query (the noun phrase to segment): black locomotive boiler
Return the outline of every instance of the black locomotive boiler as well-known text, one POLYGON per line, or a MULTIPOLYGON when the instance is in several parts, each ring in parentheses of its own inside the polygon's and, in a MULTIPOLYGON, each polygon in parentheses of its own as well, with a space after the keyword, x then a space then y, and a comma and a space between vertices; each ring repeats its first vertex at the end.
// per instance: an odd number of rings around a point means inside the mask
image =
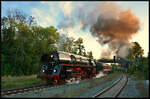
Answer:
POLYGON ((89 59, 89 58, 78 55, 76 55, 71 53, 60 51, 55 51, 48 54, 46 54, 41 57, 41 61, 43 62, 43 66, 42 67, 39 75, 37 76, 40 77, 42 79, 46 80, 48 83, 51 82, 61 83, 66 81, 67 80, 72 78, 77 79, 85 79, 95 77, 96 75, 97 70, 96 69, 96 61, 92 60, 94 59, 89 59))

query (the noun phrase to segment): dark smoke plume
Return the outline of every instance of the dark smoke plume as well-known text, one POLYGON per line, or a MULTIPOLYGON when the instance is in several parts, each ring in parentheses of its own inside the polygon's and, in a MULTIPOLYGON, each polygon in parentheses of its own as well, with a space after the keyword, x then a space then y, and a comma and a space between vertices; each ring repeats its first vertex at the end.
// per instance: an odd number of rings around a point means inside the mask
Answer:
POLYGON ((129 38, 139 30, 139 19, 133 14, 132 14, 130 10, 124 12, 121 12, 117 19, 117 15, 116 18, 107 18, 109 19, 105 18, 104 14, 103 16, 99 16, 99 17, 96 23, 92 25, 91 30, 92 33, 100 35, 109 36, 111 40, 116 39, 125 38, 129 38))
POLYGON ((106 19, 107 12, 105 16, 105 13, 104 13, 99 16, 97 22, 92 25, 90 29, 91 33, 94 35, 99 37, 99 40, 101 44, 105 44, 109 43, 109 48, 113 50, 112 51, 116 50, 116 54, 120 56, 120 57, 124 57, 128 54, 128 51, 131 46, 130 45, 129 40, 132 36, 138 32, 139 28, 139 19, 129 10, 126 11, 120 12, 120 14, 116 15, 115 15, 112 17, 109 16, 109 18, 107 17, 106 19), (121 55, 125 53, 126 55, 121 55), (123 50, 124 50, 124 52, 120 51, 123 50))

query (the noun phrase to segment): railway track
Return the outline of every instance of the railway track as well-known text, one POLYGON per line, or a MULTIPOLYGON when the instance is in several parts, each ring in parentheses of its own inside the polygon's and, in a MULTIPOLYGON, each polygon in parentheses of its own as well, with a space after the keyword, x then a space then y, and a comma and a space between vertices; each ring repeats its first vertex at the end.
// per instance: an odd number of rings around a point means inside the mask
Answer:
POLYGON ((60 84, 52 84, 48 83, 40 84, 32 86, 23 87, 19 88, 15 88, 3 90, 1 90, 1 96, 4 96, 14 94, 28 92, 33 91, 46 88, 56 87, 57 86, 66 84, 67 83, 63 82, 60 84))
POLYGON ((92 97, 95 98, 117 98, 123 89, 126 85, 128 81, 128 79, 126 75, 124 73, 121 78, 113 83, 113 84, 99 92, 92 97))
POLYGON ((31 86, 19 88, 15 88, 7 90, 5 90, 1 91, 1 95, 4 96, 14 94, 26 92, 37 90, 45 88, 49 88, 55 86, 57 85, 55 85, 41 84, 39 85, 31 86))
MULTIPOLYGON (((106 88, 100 92, 93 96, 93 98, 106 97, 114 97, 114 98, 118 96, 121 92, 127 83, 128 80, 126 75, 124 75, 126 74, 122 75, 120 79, 116 81, 110 86, 106 88)), ((4 96, 14 94, 28 92, 38 90, 40 89, 54 87, 58 85, 54 85, 40 84, 42 85, 38 85, 27 87, 18 88, 6 90, 1 90, 1 96, 4 96)))

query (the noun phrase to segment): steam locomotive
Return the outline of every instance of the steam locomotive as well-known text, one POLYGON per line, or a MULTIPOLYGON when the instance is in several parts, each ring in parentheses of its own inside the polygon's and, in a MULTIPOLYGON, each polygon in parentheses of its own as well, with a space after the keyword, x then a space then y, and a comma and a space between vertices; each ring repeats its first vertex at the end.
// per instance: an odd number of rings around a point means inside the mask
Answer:
POLYGON ((48 82, 46 83, 52 83, 54 82, 58 84, 64 82, 66 82, 66 80, 73 78, 76 80, 77 79, 81 79, 81 80, 94 77, 94 75, 95 77, 98 70, 97 67, 97 62, 92 59, 78 55, 61 51, 55 51, 48 54, 44 54, 41 58, 41 61, 44 63, 41 69, 40 74, 36 77, 38 77, 46 81, 48 82))

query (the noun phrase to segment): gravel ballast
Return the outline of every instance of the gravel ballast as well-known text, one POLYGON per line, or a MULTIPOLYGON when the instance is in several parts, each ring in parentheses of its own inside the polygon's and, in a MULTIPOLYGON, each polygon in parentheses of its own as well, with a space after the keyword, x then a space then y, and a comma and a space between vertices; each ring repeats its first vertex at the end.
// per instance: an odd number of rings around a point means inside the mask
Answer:
MULTIPOLYGON (((46 88, 34 91, 21 93, 8 95, 3 97, 8 97, 25 98, 29 97, 30 98, 36 97, 41 98, 50 98, 55 97, 55 98, 59 97, 76 98, 83 98, 87 97, 87 98, 91 97, 108 86, 110 85, 117 80, 121 78, 119 77, 122 76, 118 74, 118 75, 114 77, 116 78, 112 78, 112 80, 104 81, 106 80, 104 76, 102 76, 98 78, 89 79, 78 82, 80 81, 77 81, 72 83, 64 84, 66 85, 57 86, 49 88, 46 88)), ((140 94, 140 92, 135 86, 137 82, 138 81, 132 80, 129 76, 128 82, 126 86, 123 90, 119 96, 119 97, 131 98, 136 98, 143 97, 140 94)), ((149 81, 143 81, 144 83, 145 84, 149 86, 149 81)), ((108 74, 107 76, 109 76, 108 74)))

